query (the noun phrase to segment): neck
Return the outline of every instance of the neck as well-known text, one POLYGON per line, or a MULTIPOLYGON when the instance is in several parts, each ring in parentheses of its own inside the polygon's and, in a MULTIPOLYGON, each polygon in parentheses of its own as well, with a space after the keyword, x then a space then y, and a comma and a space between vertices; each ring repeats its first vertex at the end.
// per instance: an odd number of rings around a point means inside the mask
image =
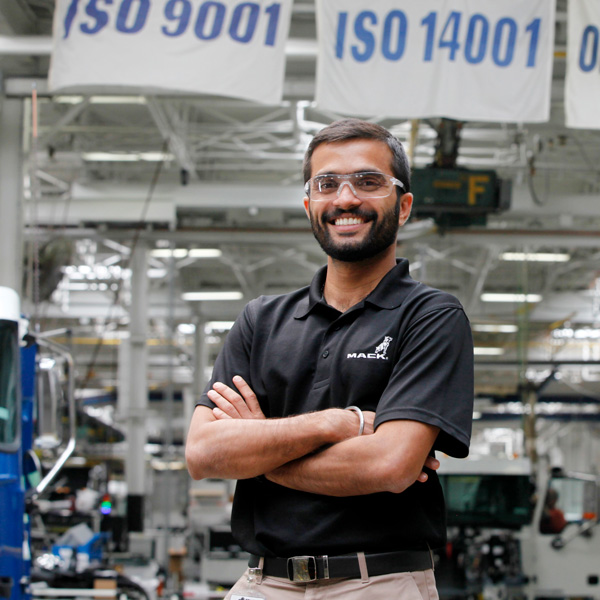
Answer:
POLYGON ((373 258, 358 262, 345 262, 336 260, 329 257, 327 273, 324 289, 324 297, 328 304, 341 312, 344 312, 359 302, 372 292, 381 280, 396 264, 394 244, 390 249, 373 258))

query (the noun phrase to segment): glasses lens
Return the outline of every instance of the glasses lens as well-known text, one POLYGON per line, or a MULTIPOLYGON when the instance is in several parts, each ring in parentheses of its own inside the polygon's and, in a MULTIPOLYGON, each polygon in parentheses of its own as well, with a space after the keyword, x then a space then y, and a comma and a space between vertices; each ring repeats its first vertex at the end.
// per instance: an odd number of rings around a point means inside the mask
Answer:
POLYGON ((385 175, 378 173, 360 173, 353 175, 352 182, 359 197, 363 195, 370 197, 380 197, 383 195, 388 195, 391 190, 392 184, 390 180, 385 175))
POLYGON ((391 192, 394 185, 391 177, 381 173, 373 172, 362 172, 344 175, 327 174, 314 177, 309 182, 310 195, 313 200, 324 200, 338 194, 340 187, 346 184, 350 187, 355 196, 360 199, 382 198, 388 196, 391 192))

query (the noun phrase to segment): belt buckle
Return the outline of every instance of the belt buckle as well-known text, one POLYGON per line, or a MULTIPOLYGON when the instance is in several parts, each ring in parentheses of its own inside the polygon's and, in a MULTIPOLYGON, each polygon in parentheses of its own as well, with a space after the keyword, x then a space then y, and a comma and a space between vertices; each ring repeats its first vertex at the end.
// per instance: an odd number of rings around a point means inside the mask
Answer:
POLYGON ((316 556, 295 556, 287 559, 287 571, 289 580, 293 582, 306 583, 316 581, 317 577, 317 573, 316 556))

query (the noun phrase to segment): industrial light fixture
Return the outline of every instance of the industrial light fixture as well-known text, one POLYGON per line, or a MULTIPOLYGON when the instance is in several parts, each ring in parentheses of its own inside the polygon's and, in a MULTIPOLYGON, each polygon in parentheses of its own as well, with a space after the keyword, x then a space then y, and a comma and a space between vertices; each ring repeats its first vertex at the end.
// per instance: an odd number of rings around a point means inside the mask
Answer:
POLYGON ((231 329, 235 321, 210 321, 205 324, 205 333, 211 333, 215 331, 223 332, 231 329))
POLYGON ((67 276, 69 280, 86 280, 90 281, 97 280, 107 280, 129 279, 131 276, 131 269, 125 269, 118 265, 106 265, 99 263, 91 265, 86 264, 76 265, 67 265, 61 269, 67 276))
POLYGON ((551 334, 554 339, 562 339, 589 340, 591 339, 596 340, 600 340, 600 328, 593 328, 587 327, 576 329, 568 327, 559 328, 552 330, 551 334))
POLYGON ((518 326, 511 324, 475 324, 471 327, 473 331, 487 333, 514 333, 518 331, 518 326))
POLYGON ((174 155, 170 153, 156 152, 140 152, 136 153, 128 152, 86 152, 82 154, 82 160, 89 162, 138 162, 140 161, 151 162, 170 161, 174 159, 174 155))
POLYGON ((568 262, 571 258, 569 254, 565 253, 553 253, 531 252, 505 252, 500 255, 500 259, 506 261, 517 261, 540 262, 568 262))
MULTIPOLYGON (((209 334, 215 332, 224 332, 229 331, 232 327, 235 321, 209 321, 204 324, 204 333, 209 334)), ((191 323, 180 323, 177 328, 178 332, 185 335, 190 335, 195 332, 196 328, 195 324, 191 323)))
POLYGON ((190 335, 194 333, 196 329, 196 326, 192 323, 182 323, 177 326, 177 330, 180 334, 185 335, 190 335))
MULTIPOLYGON (((141 105, 146 104, 146 98, 143 96, 123 96, 114 95, 110 96, 91 96, 88 101, 92 104, 134 104, 141 105)), ((68 104, 78 104, 84 101, 84 96, 78 95, 62 95, 60 96, 56 96, 52 99, 55 103, 68 104)))
POLYGON ((506 293, 483 293, 480 298, 484 302, 523 302, 534 303, 542 301, 542 296, 539 294, 506 293))
POLYGON ((202 292, 191 292, 183 293, 181 297, 186 301, 215 301, 238 300, 243 298, 242 292, 238 291, 206 291, 202 292))
POLYGON ((213 248, 194 248, 190 249, 182 248, 177 248, 173 249, 167 248, 158 248, 152 250, 150 253, 152 257, 159 258, 168 258, 172 257, 177 258, 183 258, 187 257, 194 258, 217 258, 221 256, 223 252, 219 249, 213 248))
POLYGON ((474 347, 474 355, 491 356, 498 356, 504 354, 504 349, 497 347, 474 347))

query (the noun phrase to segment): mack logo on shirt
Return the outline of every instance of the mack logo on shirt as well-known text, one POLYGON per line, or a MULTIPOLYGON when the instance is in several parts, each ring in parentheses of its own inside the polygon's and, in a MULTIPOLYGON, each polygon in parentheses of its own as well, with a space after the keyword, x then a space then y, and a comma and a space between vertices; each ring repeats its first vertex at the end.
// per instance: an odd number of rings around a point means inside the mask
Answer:
POLYGON ((370 353, 348 353, 347 356, 348 359, 373 359, 388 360, 387 353, 389 345, 393 338, 389 336, 385 336, 382 342, 375 348, 374 352, 370 353))

